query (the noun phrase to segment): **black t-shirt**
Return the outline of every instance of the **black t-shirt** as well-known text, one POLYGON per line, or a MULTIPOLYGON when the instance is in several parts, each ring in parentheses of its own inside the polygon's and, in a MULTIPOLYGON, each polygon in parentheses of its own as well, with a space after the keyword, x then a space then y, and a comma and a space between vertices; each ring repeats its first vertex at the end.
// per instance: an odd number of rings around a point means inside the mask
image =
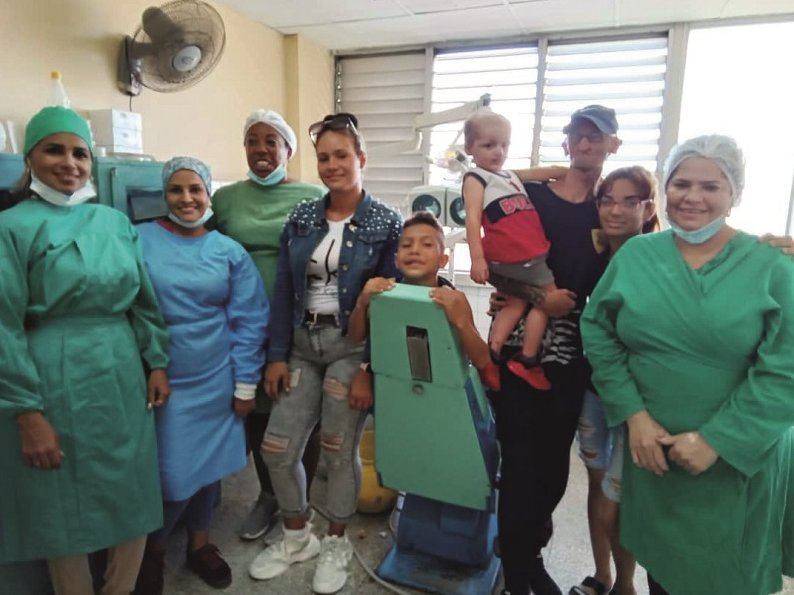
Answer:
MULTIPOLYGON (((600 227, 597 209, 593 201, 574 203, 562 199, 549 188, 547 183, 529 182, 524 186, 541 219, 547 237, 551 245, 546 261, 554 276, 555 283, 558 288, 569 289, 577 294, 576 308, 564 318, 549 319, 544 344, 542 360, 546 362, 557 362, 563 364, 582 357, 582 347, 579 329, 579 319, 587 299, 604 271, 608 258, 605 252, 598 252, 595 236, 600 227)), ((524 325, 520 326, 508 342, 512 345, 520 345, 524 325)))

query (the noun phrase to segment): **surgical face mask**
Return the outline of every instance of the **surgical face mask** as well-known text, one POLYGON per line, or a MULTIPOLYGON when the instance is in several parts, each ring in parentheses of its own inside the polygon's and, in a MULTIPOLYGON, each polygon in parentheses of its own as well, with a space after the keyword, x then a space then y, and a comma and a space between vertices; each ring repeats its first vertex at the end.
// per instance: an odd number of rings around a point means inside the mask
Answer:
POLYGON ((257 176, 254 172, 249 170, 248 176, 251 180, 260 185, 266 187, 278 184, 286 177, 286 167, 284 164, 280 164, 269 174, 265 177, 257 176))
POLYGON ((184 228, 191 229, 199 227, 208 221, 214 213, 210 207, 207 207, 203 215, 194 221, 185 221, 180 218, 170 211, 168 213, 168 218, 176 224, 184 228))
POLYGON ((96 196, 96 191, 94 185, 90 180, 81 188, 71 194, 66 194, 47 185, 35 176, 31 174, 30 190, 35 193, 44 200, 56 206, 74 206, 85 202, 96 196))
POLYGON ((710 239, 724 227, 726 223, 726 217, 719 217, 700 228, 695 230, 685 230, 674 223, 667 218, 668 222, 674 234, 689 244, 700 244, 704 243, 710 239))

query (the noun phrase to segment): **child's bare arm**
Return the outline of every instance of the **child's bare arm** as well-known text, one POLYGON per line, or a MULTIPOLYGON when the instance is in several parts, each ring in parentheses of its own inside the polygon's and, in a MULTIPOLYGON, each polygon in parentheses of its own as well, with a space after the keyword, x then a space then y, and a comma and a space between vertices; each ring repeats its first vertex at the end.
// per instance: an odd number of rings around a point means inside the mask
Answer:
POLYGON ((466 216, 466 236, 471 258, 471 265, 470 276, 476 283, 485 284, 488 280, 488 269, 483 250, 481 236, 482 211, 484 202, 484 186, 482 181, 473 175, 464 176, 462 191, 466 216))
POLYGON ((564 166, 540 166, 526 169, 514 170, 515 173, 522 182, 538 181, 543 182, 553 179, 558 180, 563 178, 567 175, 569 168, 564 166))
POLYGON ((430 295, 432 300, 444 310, 448 320, 458 333, 467 356, 476 368, 481 369, 490 361, 490 355, 488 345, 480 336, 474 323, 471 307, 464 293, 447 287, 442 287, 431 290, 430 295))

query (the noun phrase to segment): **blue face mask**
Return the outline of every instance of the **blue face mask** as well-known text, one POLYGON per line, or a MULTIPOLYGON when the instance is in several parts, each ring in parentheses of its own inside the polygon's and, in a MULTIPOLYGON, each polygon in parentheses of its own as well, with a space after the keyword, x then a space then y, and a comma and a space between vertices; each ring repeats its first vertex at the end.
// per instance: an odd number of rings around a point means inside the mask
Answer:
POLYGON ((274 169, 268 176, 264 177, 257 176, 255 173, 249 170, 248 175, 249 179, 262 186, 266 187, 278 184, 286 178, 286 166, 282 164, 274 169))
POLYGON ((725 226, 726 222, 726 217, 719 217, 706 225, 696 230, 684 230, 672 222, 668 218, 668 222, 674 234, 689 244, 701 244, 709 240, 725 226))
POLYGON ((178 217, 173 213, 169 211, 168 216, 169 219, 176 224, 184 228, 193 229, 202 225, 211 218, 214 213, 212 209, 208 207, 200 218, 194 221, 184 221, 178 217))

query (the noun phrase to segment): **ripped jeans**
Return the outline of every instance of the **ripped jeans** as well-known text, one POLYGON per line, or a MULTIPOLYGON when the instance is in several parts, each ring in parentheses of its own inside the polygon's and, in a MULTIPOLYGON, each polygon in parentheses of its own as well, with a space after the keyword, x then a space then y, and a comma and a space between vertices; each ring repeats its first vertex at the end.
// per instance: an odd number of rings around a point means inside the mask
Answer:
POLYGON ((295 329, 292 350, 289 362, 290 376, 290 392, 281 394, 279 400, 274 403, 266 433, 262 445, 262 455, 267 465, 282 515, 287 519, 304 515, 308 510, 305 472, 301 460, 306 444, 317 422, 321 422, 321 446, 328 473, 327 494, 327 509, 332 522, 345 523, 355 514, 361 481, 361 464, 359 454, 359 445, 367 412, 350 409, 348 402, 348 390, 362 360, 363 345, 357 346, 335 326, 323 324, 300 326, 295 329))
POLYGON ((609 428, 600 397, 591 390, 587 390, 585 394, 583 404, 576 435, 579 456, 588 469, 605 470, 605 475, 602 484, 602 491, 609 500, 619 503, 621 496, 624 454, 627 428, 625 423, 609 428))

